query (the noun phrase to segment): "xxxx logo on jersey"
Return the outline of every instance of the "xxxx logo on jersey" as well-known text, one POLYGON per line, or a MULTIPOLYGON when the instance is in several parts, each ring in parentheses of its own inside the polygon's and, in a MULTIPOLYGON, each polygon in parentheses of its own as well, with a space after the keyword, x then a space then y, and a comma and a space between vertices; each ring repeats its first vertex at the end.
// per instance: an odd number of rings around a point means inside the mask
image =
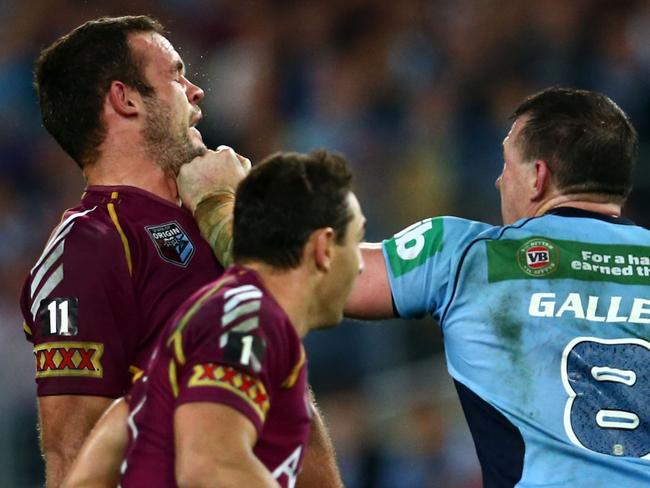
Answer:
POLYGON ((559 250, 555 245, 546 239, 536 238, 527 241, 517 250, 517 261, 522 271, 531 276, 539 277, 554 272, 557 268, 559 261, 559 250))
POLYGON ((103 377, 103 367, 101 361, 105 345, 99 343, 85 342, 52 342, 40 344, 34 347, 34 352, 36 363, 36 378, 63 376, 91 377, 98 378, 103 377))
POLYGON ((204 386, 223 388, 235 394, 248 403, 259 416, 263 422, 270 407, 270 401, 269 396, 261 380, 229 366, 210 363, 195 365, 193 369, 193 376, 189 379, 188 387, 206 387, 204 386))

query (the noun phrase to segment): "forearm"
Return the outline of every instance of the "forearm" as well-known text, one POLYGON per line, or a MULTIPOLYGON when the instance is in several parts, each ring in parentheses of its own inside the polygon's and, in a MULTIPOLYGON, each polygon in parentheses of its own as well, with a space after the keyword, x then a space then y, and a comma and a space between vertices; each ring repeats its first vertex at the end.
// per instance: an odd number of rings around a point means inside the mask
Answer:
POLYGON ((311 397, 312 416, 311 425, 310 440, 303 459, 302 469, 297 480, 296 488, 343 488, 343 484, 336 460, 335 450, 322 417, 315 403, 314 397, 312 392, 311 397))
POLYGON ((215 193, 203 199, 196 207, 194 214, 202 235, 210 245, 215 255, 221 264, 225 267, 233 263, 232 250, 232 228, 235 196, 234 192, 228 190, 224 190, 215 193))

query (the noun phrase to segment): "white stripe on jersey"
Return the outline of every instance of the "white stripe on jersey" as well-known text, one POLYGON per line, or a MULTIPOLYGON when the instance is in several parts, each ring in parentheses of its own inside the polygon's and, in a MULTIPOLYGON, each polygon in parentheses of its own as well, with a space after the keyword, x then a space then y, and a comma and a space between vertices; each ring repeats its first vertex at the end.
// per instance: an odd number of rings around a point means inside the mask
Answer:
POLYGON ((63 239, 56 247, 45 261, 36 274, 32 280, 30 294, 30 298, 33 299, 36 291, 46 273, 50 270, 53 265, 62 255, 64 251, 64 246, 65 242, 63 239))
POLYGON ((246 314, 258 311, 261 305, 261 300, 255 300, 242 305, 229 312, 222 316, 222 326, 224 327, 228 325, 235 320, 246 314))
POLYGON ((224 298, 228 298, 236 294, 237 294, 249 291, 259 291, 259 289, 253 285, 247 284, 248 285, 244 285, 234 288, 230 289, 225 292, 224 293, 224 298))
POLYGON ((58 268, 53 272, 43 286, 41 290, 37 296, 33 301, 31 309, 32 316, 35 321, 36 318, 36 314, 40 305, 40 302, 49 295, 52 291, 63 279, 63 264, 60 264, 58 268))
POLYGON ((225 303, 224 308, 224 313, 228 313, 235 308, 242 302, 254 299, 258 299, 262 297, 262 292, 257 289, 241 293, 235 295, 225 303))
POLYGON ((30 297, 32 301, 31 311, 33 319, 35 319, 42 300, 48 297, 55 287, 59 285, 62 281, 64 276, 63 263, 61 263, 46 281, 36 296, 34 296, 45 275, 52 269, 62 256, 64 251, 65 239, 74 226, 75 220, 90 213, 98 207, 95 206, 82 212, 75 213, 69 216, 55 229, 39 259, 30 272, 33 277, 30 290, 30 297))
POLYGON ((69 233, 72 228, 73 221, 78 218, 86 215, 97 208, 96 206, 88 210, 70 215, 66 220, 59 225, 53 233, 39 259, 30 272, 32 275, 54 246, 69 233))

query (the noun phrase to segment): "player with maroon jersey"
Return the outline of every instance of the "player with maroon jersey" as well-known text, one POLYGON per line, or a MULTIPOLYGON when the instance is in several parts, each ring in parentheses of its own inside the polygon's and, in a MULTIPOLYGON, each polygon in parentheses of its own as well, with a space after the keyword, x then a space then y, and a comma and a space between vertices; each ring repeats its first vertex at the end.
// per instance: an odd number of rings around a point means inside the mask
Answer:
MULTIPOLYGON (((309 435, 310 414, 305 357, 300 338, 310 330, 337 324, 342 318, 343 305, 362 266, 359 249, 365 221, 350 186, 351 177, 342 157, 322 151, 305 155, 289 153, 275 155, 253 169, 237 190, 233 232, 235 264, 222 278, 202 288, 181 307, 162 335, 145 373, 127 398, 129 437, 120 484, 123 488, 151 485, 159 487, 190 486, 294 487, 309 435)), ((80 454, 65 487, 105 485, 116 480, 103 478, 104 470, 97 467, 117 450, 102 441, 102 435, 115 436, 127 422, 125 414, 104 417, 80 454)))
POLYGON ((229 406, 245 417, 254 427, 257 438, 252 451, 283 486, 293 486, 303 451, 308 441, 310 417, 305 358, 300 339, 290 319, 266 289, 256 272, 245 267, 233 266, 220 280, 205 287, 184 305, 163 338, 164 346, 158 349, 143 381, 137 382, 128 400, 131 413, 130 443, 127 452, 121 484, 124 488, 144 486, 148 483, 158 487, 175 486, 174 461, 174 411, 184 404, 207 402, 229 406))
POLYGON ((69 394, 97 395, 114 398, 124 395, 131 384, 132 374, 144 369, 160 332, 169 318, 190 294, 222 273, 222 269, 203 240, 190 213, 174 204, 138 188, 123 186, 92 186, 87 188, 79 206, 66 212, 61 223, 54 231, 42 255, 28 277, 23 290, 22 301, 26 335, 34 344, 38 396, 69 394))
POLYGON ((204 92, 185 77, 183 61, 164 35, 162 25, 146 16, 97 19, 87 22, 44 49, 35 65, 35 79, 44 126, 81 168, 88 186, 79 206, 66 212, 28 276, 21 299, 25 333, 34 346, 38 391, 41 443, 46 463, 47 486, 58 487, 88 432, 113 399, 125 393, 131 384, 131 376, 141 370, 168 318, 192 292, 224 272, 201 238, 191 213, 181 208, 176 183, 178 168, 198 156, 240 164, 233 150, 208 151, 195 127, 202 115, 198 105, 204 92))

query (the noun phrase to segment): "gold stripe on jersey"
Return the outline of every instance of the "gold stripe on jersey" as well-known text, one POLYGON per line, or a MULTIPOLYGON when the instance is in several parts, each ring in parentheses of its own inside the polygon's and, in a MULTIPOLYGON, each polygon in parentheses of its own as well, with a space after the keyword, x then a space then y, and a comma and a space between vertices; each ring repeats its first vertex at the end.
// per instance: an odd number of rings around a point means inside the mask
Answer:
MULTIPOLYGON (((120 236, 125 253, 129 274, 132 275, 132 260, 130 248, 128 240, 120 224, 115 208, 114 203, 110 202, 112 203, 108 203, 107 208, 110 216, 120 236)), ((116 200, 119 196, 118 192, 112 192, 111 197, 112 200, 116 200)))
POLYGON ((178 384, 176 364, 172 357, 169 364, 168 373, 170 384, 174 398, 178 398, 179 394, 179 388, 178 384))
POLYGON ((293 387, 296 383, 298 379, 300 373, 305 363, 306 358, 306 354, 303 346, 301 344, 300 353, 300 357, 298 361, 294 367, 291 373, 285 380, 282 384, 282 388, 289 389, 293 387))
POLYGON ((189 388, 196 387, 215 387, 225 389, 235 394, 244 400, 258 415, 263 423, 270 406, 270 402, 269 397, 262 381, 232 367, 228 366, 211 363, 198 364, 193 367, 194 372, 187 385, 189 388))
POLYGON ((144 371, 138 367, 134 365, 130 365, 132 366, 129 366, 129 371, 132 375, 132 383, 136 383, 144 374, 144 371))
POLYGON ((174 354, 176 359, 180 365, 184 365, 186 360, 182 345, 182 332, 192 317, 197 313, 207 300, 208 300, 213 296, 226 284, 233 280, 235 277, 227 277, 214 282, 216 283, 197 299, 197 300, 183 316, 168 339, 166 343, 168 347, 173 346, 174 348, 174 354))
POLYGON ((57 377, 68 377, 73 376, 99 378, 103 377, 103 368, 101 360, 104 350, 104 344, 91 342, 51 342, 37 345, 33 348, 36 362, 36 378, 57 377))
POLYGON ((23 329, 25 333, 31 336, 33 335, 33 333, 31 329, 28 324, 24 321, 23 324, 23 329))

